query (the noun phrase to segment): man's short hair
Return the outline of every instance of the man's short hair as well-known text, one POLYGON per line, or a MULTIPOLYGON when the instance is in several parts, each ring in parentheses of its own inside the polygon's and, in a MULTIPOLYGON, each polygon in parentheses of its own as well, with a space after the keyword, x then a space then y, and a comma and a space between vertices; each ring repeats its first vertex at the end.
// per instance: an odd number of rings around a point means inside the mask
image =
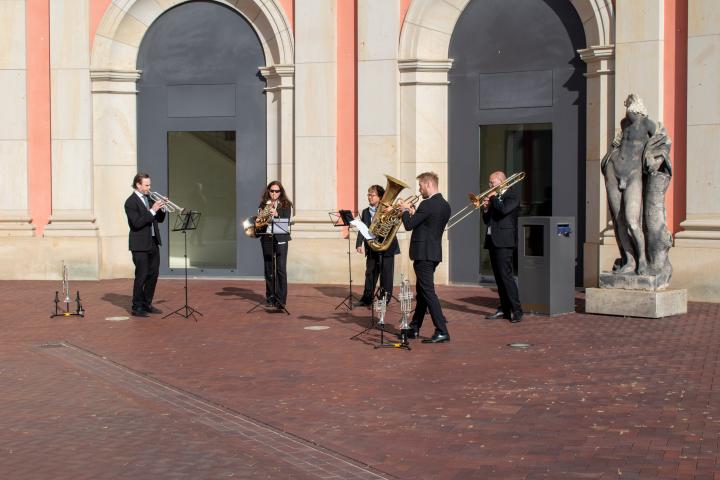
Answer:
POLYGON ((437 186, 439 182, 438 176, 435 172, 429 171, 431 172, 424 172, 418 175, 416 178, 419 182, 423 182, 424 183, 430 182, 434 184, 437 188, 437 186))
POLYGON ((132 187, 134 190, 138 184, 142 184, 142 181, 147 178, 149 179, 150 175, 146 173, 142 172, 140 172, 135 175, 133 182, 132 187))
POLYGON ((369 191, 374 191, 378 196, 378 197, 382 198, 385 192, 385 190, 382 186, 375 184, 376 185, 371 185, 368 190, 369 191))

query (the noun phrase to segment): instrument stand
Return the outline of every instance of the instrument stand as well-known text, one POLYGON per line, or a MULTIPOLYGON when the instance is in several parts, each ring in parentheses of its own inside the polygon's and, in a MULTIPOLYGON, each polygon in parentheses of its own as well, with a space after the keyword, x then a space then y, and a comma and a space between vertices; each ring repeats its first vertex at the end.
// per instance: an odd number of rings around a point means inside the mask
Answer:
POLYGON ((176 310, 162 317, 164 319, 172 315, 176 314, 186 318, 192 316, 197 323, 196 313, 203 316, 202 313, 188 305, 188 267, 187 244, 187 230, 196 230, 201 213, 197 211, 179 212, 179 214, 172 231, 178 231, 182 232, 184 240, 184 280, 185 304, 176 310))
MULTIPOLYGON (((374 301, 371 307, 371 314, 370 325, 363 330, 349 339, 356 338, 374 329, 378 329, 380 332, 380 342, 373 348, 399 348, 409 350, 411 350, 406 338, 405 342, 392 342, 386 343, 385 338, 385 323, 376 323, 375 314, 374 301)), ((373 299, 381 299, 381 301, 385 301, 387 306, 387 292, 385 292, 380 284, 376 288, 373 299)), ((381 254, 380 259, 380 272, 382 272, 382 267, 383 257, 381 254)))
POLYGON ((348 227, 348 234, 347 238, 348 242, 348 248, 347 252, 348 258, 348 267, 349 281, 348 288, 349 294, 335 307, 335 311, 342 306, 351 311, 353 310, 353 304, 356 299, 359 300, 352 292, 352 283, 351 250, 351 227, 350 223, 353 219, 353 213, 349 210, 340 210, 337 212, 329 212, 330 218, 334 227, 348 227))
MULTIPOLYGON (((290 234, 290 224, 289 219, 282 219, 288 221, 277 222, 275 218, 271 218, 271 222, 268 226, 268 231, 265 233, 259 233, 258 236, 269 236, 271 243, 271 248, 273 263, 272 271, 273 283, 273 298, 275 302, 275 309, 279 311, 284 311, 287 315, 291 314, 277 296, 278 289, 277 270, 277 257, 275 237, 276 234, 290 234)), ((247 313, 251 313, 258 308, 265 308, 265 301, 260 301, 250 309, 247 313)))
POLYGON ((59 293, 60 292, 56 291, 54 300, 55 306, 55 313, 49 317, 52 318, 60 316, 64 317, 73 316, 77 316, 84 317, 85 312, 82 306, 80 298, 79 291, 76 292, 76 311, 71 313, 70 308, 70 304, 69 297, 66 296, 65 307, 64 311, 59 311, 59 304, 61 303, 59 299, 59 293))

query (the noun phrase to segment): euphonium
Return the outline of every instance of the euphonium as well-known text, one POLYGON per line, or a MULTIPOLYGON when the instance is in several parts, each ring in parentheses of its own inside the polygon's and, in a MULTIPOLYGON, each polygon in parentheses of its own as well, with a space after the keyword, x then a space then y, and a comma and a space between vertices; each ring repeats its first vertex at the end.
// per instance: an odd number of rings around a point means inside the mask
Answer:
POLYGON ((243 229, 245 233, 248 237, 256 237, 259 229, 261 229, 267 226, 270 220, 271 216, 270 210, 272 209, 272 202, 268 200, 262 210, 257 215, 246 218, 242 223, 243 229))
MULTIPOLYGON (((374 217, 368 230, 376 237, 374 239, 367 242, 369 247, 374 251, 383 252, 389 249, 393 240, 395 237, 402 221, 402 211, 395 201, 399 193, 405 188, 409 188, 407 184, 389 175, 385 175, 387 179, 387 185, 383 196, 379 203, 374 217), (392 207, 392 210, 385 212, 386 207, 392 207)), ((418 201, 419 197, 415 195, 405 200, 406 202, 415 203, 418 201)))

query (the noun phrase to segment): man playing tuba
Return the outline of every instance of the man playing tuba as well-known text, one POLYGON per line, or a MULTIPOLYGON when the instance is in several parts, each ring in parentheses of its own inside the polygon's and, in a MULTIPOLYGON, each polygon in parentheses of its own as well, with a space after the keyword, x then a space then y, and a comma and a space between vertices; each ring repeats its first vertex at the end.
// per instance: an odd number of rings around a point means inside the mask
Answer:
MULTIPOLYGON (((383 251, 376 251, 370 248, 367 241, 359 235, 356 244, 356 249, 358 253, 366 255, 366 261, 365 284, 363 294, 359 302, 361 306, 372 306, 374 291, 379 277, 382 291, 386 293, 388 301, 392 296, 394 268, 394 256, 400 253, 397 237, 393 239, 389 248, 383 251)), ((361 212, 361 221, 369 227, 377 212, 381 199, 385 193, 385 189, 379 185, 372 185, 368 190, 367 197, 370 205, 361 212)))

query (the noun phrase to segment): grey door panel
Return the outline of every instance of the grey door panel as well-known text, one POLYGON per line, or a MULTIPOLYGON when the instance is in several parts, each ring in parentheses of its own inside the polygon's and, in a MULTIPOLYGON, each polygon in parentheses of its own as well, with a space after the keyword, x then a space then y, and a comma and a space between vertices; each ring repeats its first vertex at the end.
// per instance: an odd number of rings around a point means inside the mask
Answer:
MULTIPOLYGON (((489 160, 480 158, 480 132, 483 126, 504 125, 550 124, 552 132, 552 158, 546 159, 552 178, 551 202, 553 215, 571 216, 576 218, 578 265, 576 269, 576 282, 582 282, 582 244, 584 240, 584 188, 577 188, 585 183, 585 80, 583 76, 585 68, 576 51, 586 46, 582 24, 570 2, 563 0, 472 0, 459 18, 452 36, 449 57, 455 60, 449 73, 448 124, 449 200, 455 212, 468 203, 467 193, 487 190, 487 178, 480 178, 481 162, 489 160)), ((479 266, 484 252, 480 243, 484 229, 480 215, 476 213, 449 232, 450 248, 450 280, 459 283, 475 283, 480 279, 479 266)), ((518 188, 532 188, 530 179, 526 179, 518 188)))
MULTIPOLYGON (((214 2, 206 1, 191 1, 172 8, 159 17, 148 30, 140 47, 137 68, 142 71, 138 86, 137 106, 138 124, 138 167, 152 176, 154 190, 164 193, 169 191, 168 144, 170 132, 189 132, 189 137, 200 143, 206 152, 235 163, 234 195, 227 194, 227 212, 235 212, 230 228, 235 242, 235 261, 231 268, 191 268, 192 275, 219 275, 262 276, 262 263, 259 242, 244 236, 240 227, 240 221, 255 211, 266 182, 266 101, 264 93, 265 84, 257 71, 265 62, 261 44, 251 25, 236 11, 214 2), (213 134, 234 139, 235 152, 223 151, 233 143, 212 142, 213 134), (190 132, 217 132, 203 136, 190 132)), ((203 212, 200 221, 213 221, 210 213, 218 214, 218 197, 225 194, 220 191, 206 191, 187 178, 184 189, 196 188, 196 192, 179 192, 199 204, 181 206, 192 209, 207 208, 211 204, 214 212, 203 212)), ((179 274, 183 272, 169 266, 168 242, 164 242, 161 257, 161 274, 179 274)), ((195 238, 196 247, 213 248, 210 238, 195 238)), ((164 238, 168 239, 172 222, 166 222, 164 238)), ((208 159, 198 155, 199 170, 208 159)), ((211 182, 199 182, 212 186, 218 182, 211 182)), ((188 233, 189 244, 193 233, 188 233)))

